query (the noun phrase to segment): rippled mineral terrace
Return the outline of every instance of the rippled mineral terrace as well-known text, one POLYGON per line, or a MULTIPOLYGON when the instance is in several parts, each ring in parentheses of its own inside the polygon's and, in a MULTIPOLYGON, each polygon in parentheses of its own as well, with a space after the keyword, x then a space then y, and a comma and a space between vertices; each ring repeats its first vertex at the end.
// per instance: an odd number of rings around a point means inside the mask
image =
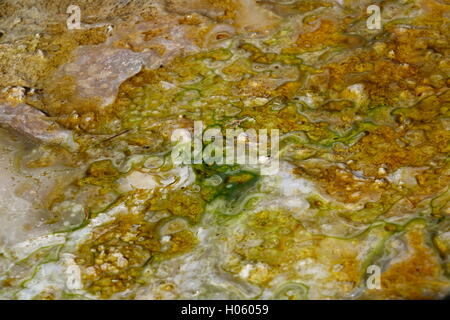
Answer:
POLYGON ((321 0, 275 1, 269 0, 65 1, 0 1, 0 299, 441 299, 450 293, 450 80, 449 29, 450 3, 445 0, 321 0), (206 129, 279 130, 279 171, 274 175, 263 175, 259 165, 206 163, 176 164, 171 156, 175 143, 171 136, 177 128, 193 133, 195 121, 201 121, 206 129), (368 28, 369 5, 381 7, 381 28, 368 28), (68 5, 79 6, 80 28, 68 28, 68 5), (378 287, 369 286, 373 267, 380 271, 378 287))

